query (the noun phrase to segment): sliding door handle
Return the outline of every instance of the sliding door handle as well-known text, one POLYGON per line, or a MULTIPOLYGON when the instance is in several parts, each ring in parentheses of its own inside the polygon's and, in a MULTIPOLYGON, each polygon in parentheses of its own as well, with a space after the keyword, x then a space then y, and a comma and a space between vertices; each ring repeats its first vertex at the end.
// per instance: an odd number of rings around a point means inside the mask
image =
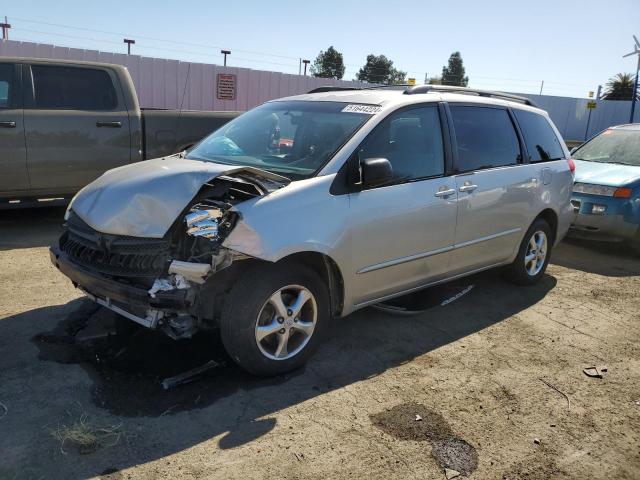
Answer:
POLYGON ((456 189, 448 188, 445 186, 439 189, 434 195, 441 198, 450 196, 456 193, 456 189))
POLYGON ((117 128, 121 128, 122 124, 120 121, 99 121, 95 123, 97 127, 117 128))
POLYGON ((16 122, 14 121, 0 121, 0 128, 15 128, 16 126, 16 122))

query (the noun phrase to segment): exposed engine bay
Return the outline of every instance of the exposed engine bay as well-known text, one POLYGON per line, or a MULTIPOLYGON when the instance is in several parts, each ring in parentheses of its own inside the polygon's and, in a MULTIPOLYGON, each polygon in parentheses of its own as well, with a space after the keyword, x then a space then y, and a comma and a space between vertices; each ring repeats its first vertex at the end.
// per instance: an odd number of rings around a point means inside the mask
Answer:
POLYGON ((58 249, 52 247, 52 262, 94 301, 146 327, 161 330, 174 339, 188 338, 200 329, 214 326, 225 295, 243 268, 242 261, 251 258, 222 246, 223 241, 235 227, 240 215, 232 206, 247 200, 267 194, 287 184, 249 171, 241 171, 217 177, 203 184, 199 191, 174 222, 162 238, 149 238, 108 234, 95 230, 70 209, 58 249))

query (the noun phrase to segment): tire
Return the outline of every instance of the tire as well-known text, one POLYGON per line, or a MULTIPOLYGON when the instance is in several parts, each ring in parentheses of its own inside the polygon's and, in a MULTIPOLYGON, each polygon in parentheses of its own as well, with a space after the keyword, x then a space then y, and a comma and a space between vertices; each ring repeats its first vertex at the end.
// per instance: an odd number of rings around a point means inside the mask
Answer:
POLYGON ((290 262, 279 264, 259 264, 245 272, 232 288, 225 302, 220 321, 221 338, 226 351, 237 364, 250 373, 259 376, 273 376, 291 371, 305 364, 315 352, 330 322, 330 296, 325 282, 313 270, 299 263, 290 262), (296 316, 296 300, 303 304, 296 316), (277 298, 282 299, 282 304, 276 308, 277 298), (265 335, 260 341, 257 337, 265 335))
POLYGON ((505 277, 511 282, 517 285, 526 286, 535 284, 541 279, 545 272, 551 256, 553 244, 553 233, 548 223, 543 218, 537 218, 527 231, 520 246, 516 257, 512 264, 508 266, 505 272, 505 277), (542 249, 539 242, 536 249, 532 248, 534 242, 542 238, 544 235, 544 244, 542 249), (529 257, 536 254, 534 267, 533 261, 526 261, 525 257, 529 257), (539 251, 543 253, 538 254, 539 251))

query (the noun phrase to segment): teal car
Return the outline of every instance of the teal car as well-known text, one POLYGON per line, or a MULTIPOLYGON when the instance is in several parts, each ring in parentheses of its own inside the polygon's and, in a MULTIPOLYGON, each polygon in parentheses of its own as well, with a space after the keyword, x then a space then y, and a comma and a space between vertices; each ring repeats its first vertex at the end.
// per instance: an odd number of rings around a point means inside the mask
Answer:
POLYGON ((576 167, 575 180, 571 201, 575 215, 570 232, 571 236, 597 240, 629 242, 635 249, 640 249, 640 124, 629 124, 608 128, 572 152, 576 167))

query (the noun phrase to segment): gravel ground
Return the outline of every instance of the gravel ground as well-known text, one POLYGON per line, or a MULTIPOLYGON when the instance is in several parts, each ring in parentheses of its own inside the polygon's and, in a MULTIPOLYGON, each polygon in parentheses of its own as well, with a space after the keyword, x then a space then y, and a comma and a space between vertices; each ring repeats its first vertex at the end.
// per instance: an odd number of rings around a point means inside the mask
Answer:
POLYGON ((565 242, 555 251, 548 272, 539 286, 518 289, 504 282, 496 271, 478 275, 450 288, 476 287, 456 301, 414 317, 397 317, 369 308, 334 323, 331 337, 305 369, 288 376, 267 380, 248 377, 227 361, 215 336, 202 336, 179 344, 138 329, 121 330, 127 326, 86 300, 50 265, 46 246, 58 235, 61 209, 0 211, 0 479, 26 478, 172 478, 187 479, 220 478, 361 478, 444 479, 446 467, 472 479, 640 478, 640 259, 615 246, 565 242), (227 364, 214 369, 198 381, 166 393, 158 380, 210 360, 227 364), (94 327, 115 322, 120 334, 107 341, 88 341, 94 327), (592 366, 606 369, 601 378, 587 377, 582 369, 592 366))

